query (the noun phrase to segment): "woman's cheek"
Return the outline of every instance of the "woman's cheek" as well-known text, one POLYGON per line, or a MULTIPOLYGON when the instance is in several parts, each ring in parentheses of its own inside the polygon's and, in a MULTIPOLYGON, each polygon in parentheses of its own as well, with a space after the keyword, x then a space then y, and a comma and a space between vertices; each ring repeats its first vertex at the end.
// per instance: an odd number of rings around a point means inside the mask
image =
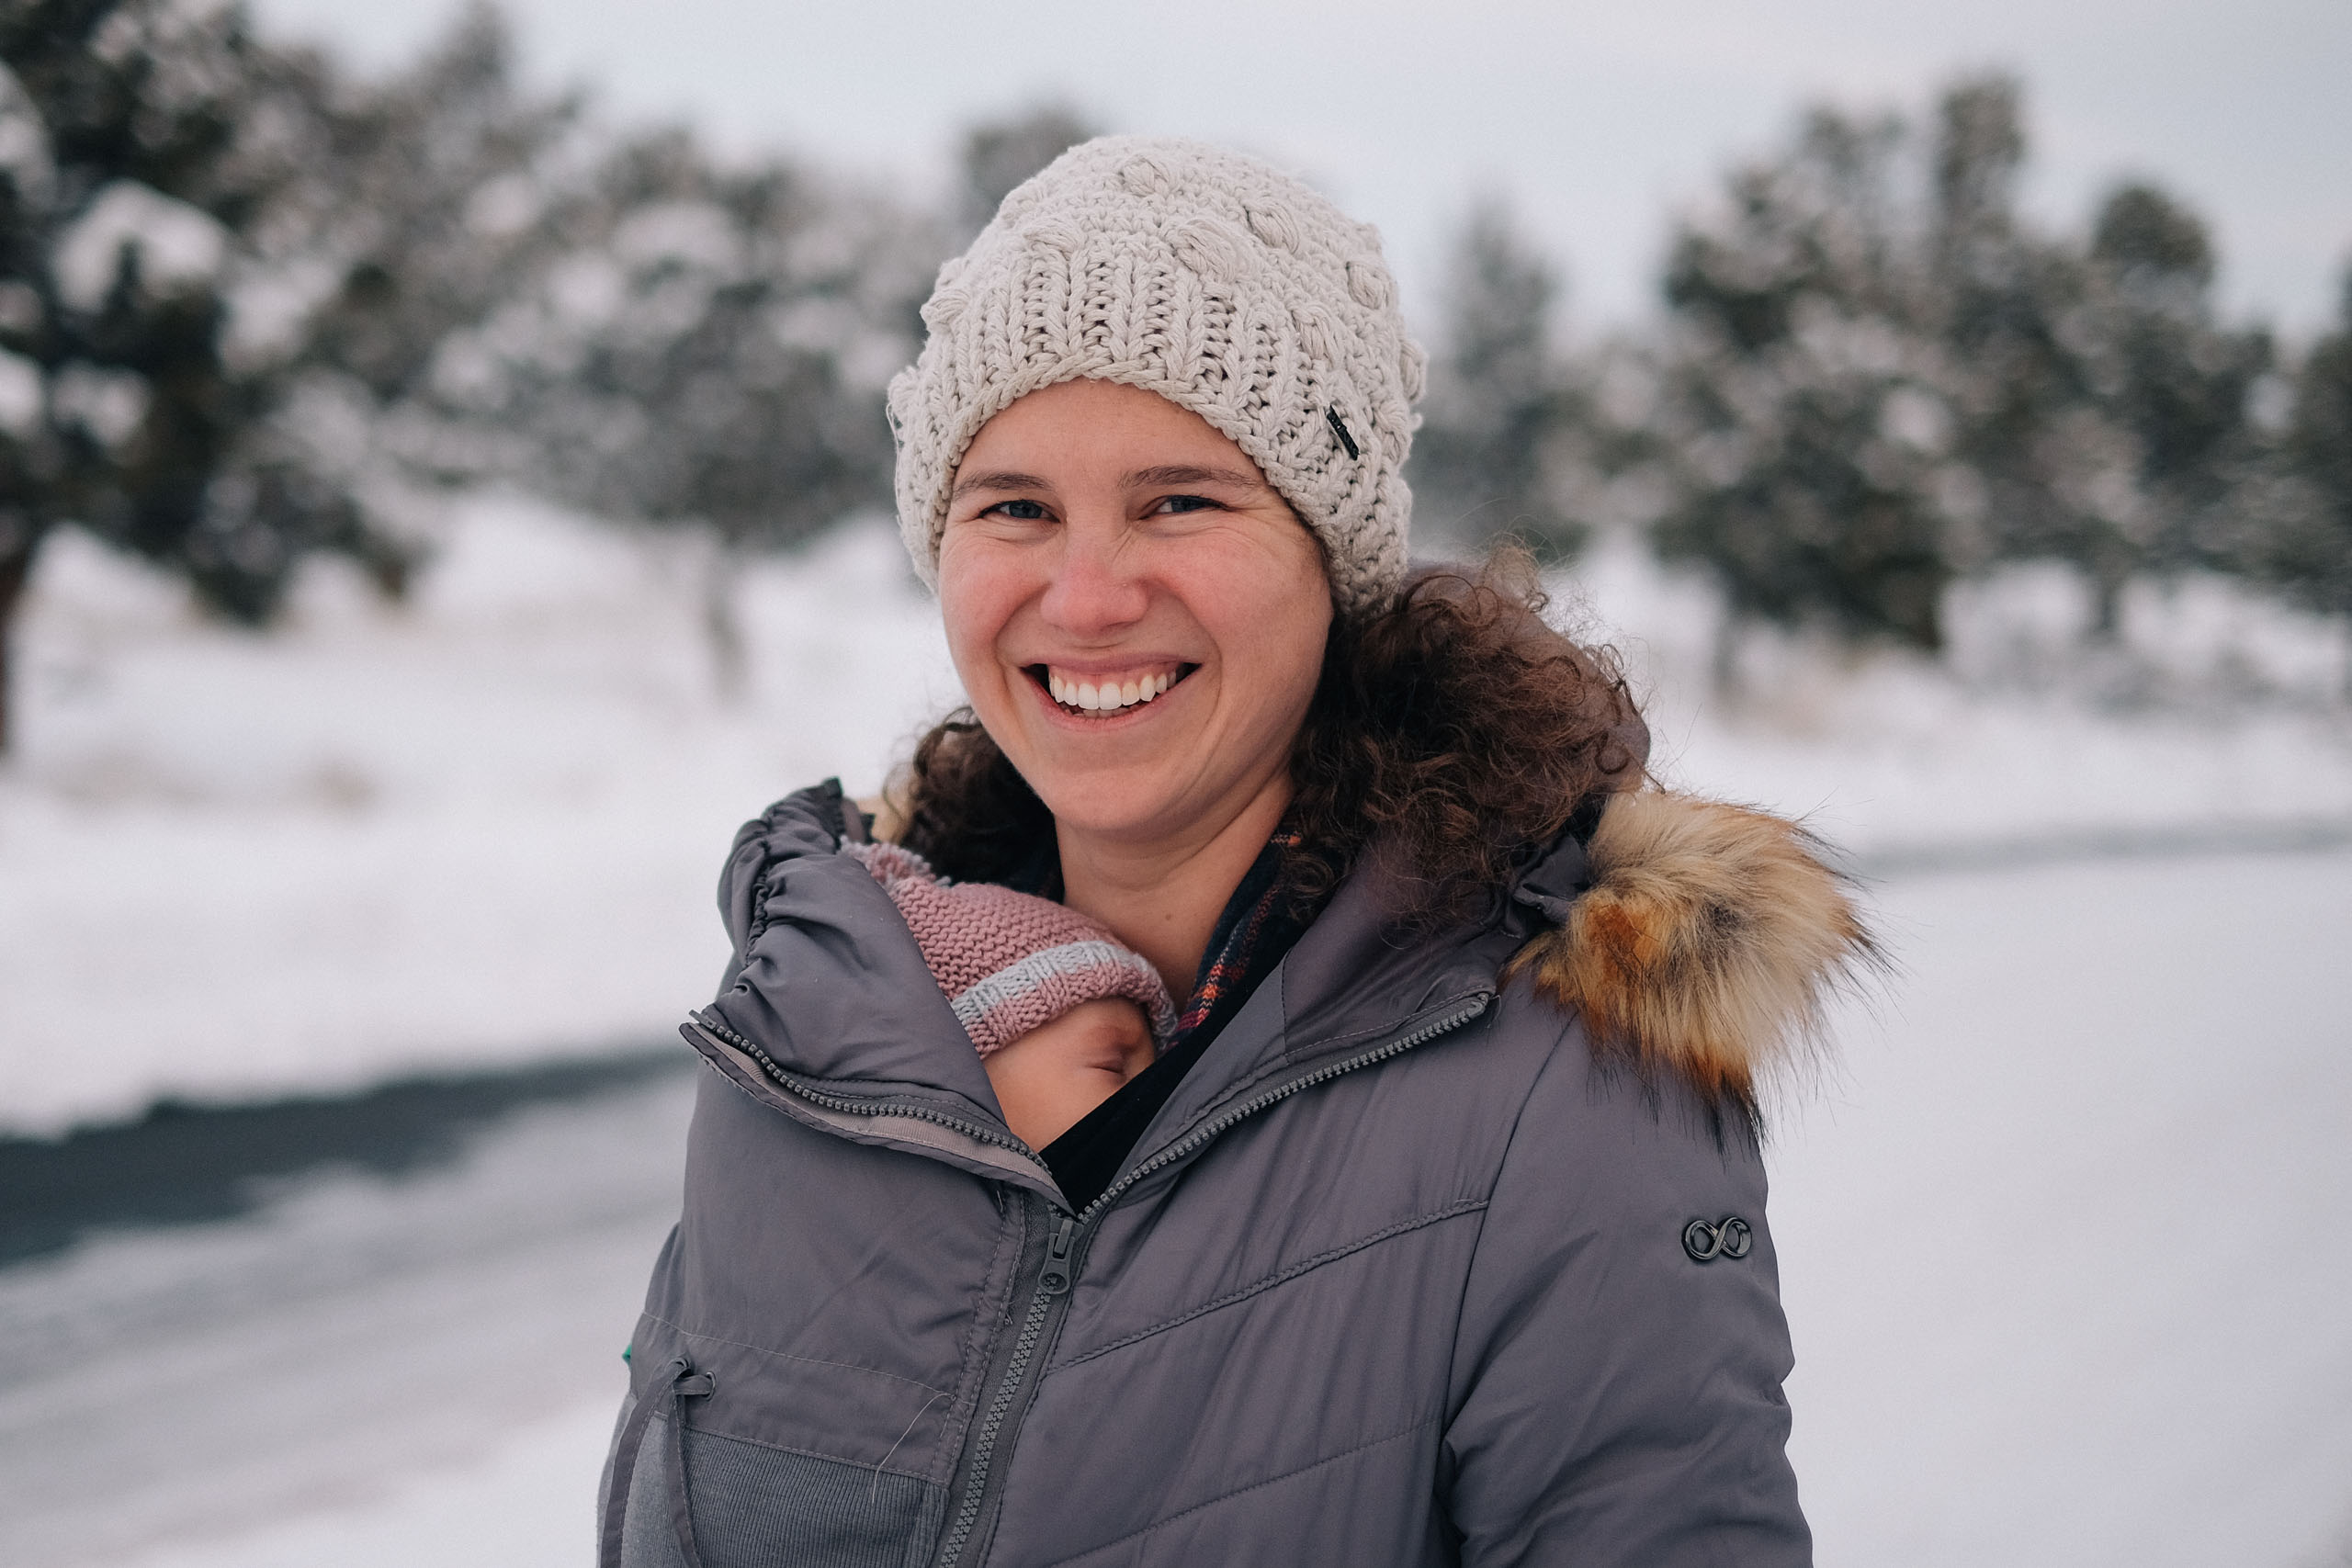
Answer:
POLYGON ((1002 563, 993 560, 984 542, 961 540, 953 529, 943 542, 938 575, 942 618, 953 660, 968 688, 996 665, 995 646, 1018 602, 1016 585, 1010 582, 1002 563))
POLYGON ((1209 596, 1230 646, 1240 656, 1233 661, 1267 684, 1269 693, 1302 684, 1311 689, 1318 672, 1330 619, 1329 594, 1317 564, 1310 576, 1297 572, 1295 561, 1276 560, 1253 563, 1253 569, 1235 576, 1209 596))

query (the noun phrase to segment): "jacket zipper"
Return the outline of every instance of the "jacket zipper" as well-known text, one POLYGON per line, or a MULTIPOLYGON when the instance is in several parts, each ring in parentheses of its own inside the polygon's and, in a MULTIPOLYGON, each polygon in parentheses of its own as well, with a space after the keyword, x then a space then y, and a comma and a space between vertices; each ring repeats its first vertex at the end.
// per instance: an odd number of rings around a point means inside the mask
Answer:
POLYGON ((935 1568, 954 1568, 1000 1488, 993 1463, 997 1443, 1008 1426, 1016 1428, 1035 1392, 1035 1381, 1027 1375, 1038 1344, 1051 1339, 1067 1307, 1080 1247, 1091 1222, 1136 1182, 1193 1154, 1238 1123, 1299 1091, 1402 1054, 1481 1016, 1493 1000, 1489 991, 1440 1019, 1373 1049, 1293 1079, 1213 1119, 1126 1174, 1075 1215, 1063 1211, 1044 1255, 1025 1315, 994 1398, 957 1466, 963 1476, 962 1501, 934 1561, 935 1568))
MULTIPOLYGON (((1494 996, 1483 991, 1447 1015, 1365 1052, 1300 1076, 1217 1116, 1131 1170, 1076 1214, 1052 1205, 1046 1211, 1057 1220, 1039 1262, 1023 1322, 997 1380, 997 1393, 965 1444, 955 1472, 963 1480, 961 1502, 934 1560, 935 1568, 954 1568, 1001 1487, 993 1461, 998 1442, 1009 1425, 1016 1428, 1035 1392, 1030 1371, 1039 1344, 1050 1339, 1067 1306, 1087 1227, 1116 1199, 1139 1180, 1196 1152, 1233 1126, 1304 1089, 1400 1055, 1483 1015, 1494 996)), ((768 1077, 793 1095, 837 1114, 903 1115, 923 1120, 1036 1161, 1035 1151, 1016 1138, 972 1122, 905 1102, 859 1100, 822 1091, 779 1066, 763 1049, 724 1024, 696 1012, 692 1023, 752 1058, 768 1077)))
POLYGON ((1351 1071, 1391 1058, 1463 1025, 1484 1013, 1493 998, 1486 991, 1454 1012, 1372 1050, 1299 1077, 1216 1118, 1127 1173, 1102 1193, 1076 1217, 1083 1225, 1137 1181, 1191 1154, 1238 1122, 1299 1091, 1328 1081, 1351 1071))
POLYGON ((865 1100, 835 1095, 820 1089, 782 1067, 761 1048, 723 1023, 698 1012, 689 1015, 693 1024, 751 1057, 773 1081, 797 1097, 820 1108, 839 1113, 864 1116, 894 1115, 925 1121, 981 1142, 1021 1155, 1046 1169, 1032 1149, 1019 1139, 979 1123, 905 1101, 865 1100))
POLYGON ((994 1451, 1000 1437, 1025 1408, 1031 1390, 1027 1374, 1037 1346, 1046 1337, 1049 1317, 1058 1325, 1058 1307, 1066 1298, 1071 1280, 1071 1261, 1077 1220, 1066 1212, 1059 1212, 1023 1320, 1000 1377, 996 1395, 968 1438, 956 1472, 962 1478, 961 1500, 935 1560, 940 1568, 948 1568, 958 1560, 995 1489, 991 1484, 994 1451))

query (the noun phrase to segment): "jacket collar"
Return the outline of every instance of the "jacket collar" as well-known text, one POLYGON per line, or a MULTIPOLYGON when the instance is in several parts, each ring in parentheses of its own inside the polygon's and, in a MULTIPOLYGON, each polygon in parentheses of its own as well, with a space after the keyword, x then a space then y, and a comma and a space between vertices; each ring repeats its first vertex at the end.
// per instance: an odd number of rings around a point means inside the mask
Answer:
MULTIPOLYGON (((1415 918, 1414 888, 1377 849, 1363 856, 1327 905, 1240 1010, 1230 1020, 1146 1129, 1126 1163, 1130 1168, 1181 1140, 1204 1121, 1304 1076, 1321 1073, 1358 1054, 1380 1049, 1493 996, 1499 971, 1536 925, 1513 906, 1502 904, 1500 916, 1481 920, 1415 918)), ((1551 873, 1545 886, 1566 887, 1571 872, 1551 873)))
MULTIPOLYGON (((720 900, 739 957, 728 986, 707 1012, 793 1074, 847 1095, 915 1102, 1001 1128, 1002 1117, 980 1064, 888 896, 857 863, 839 852, 850 818, 837 783, 789 795, 741 832, 722 881, 720 900)), ((1499 921, 1433 924, 1410 919, 1410 888, 1376 850, 1363 856, 1317 917, 1178 1087, 1136 1146, 1143 1156, 1211 1112, 1295 1071, 1308 1070, 1412 1028, 1419 1020, 1494 990, 1498 970, 1528 934, 1525 914, 1507 903, 1499 921)), ((1528 884, 1567 896, 1576 870, 1552 870, 1557 852, 1531 866, 1528 884)))
POLYGON ((1001 1116, 976 1053, 888 892, 856 861, 839 852, 849 815, 836 780, 782 799, 741 831, 721 882, 720 902, 737 957, 727 984, 707 1012, 794 1076, 861 1098, 901 1100, 1001 1128, 1001 1116))

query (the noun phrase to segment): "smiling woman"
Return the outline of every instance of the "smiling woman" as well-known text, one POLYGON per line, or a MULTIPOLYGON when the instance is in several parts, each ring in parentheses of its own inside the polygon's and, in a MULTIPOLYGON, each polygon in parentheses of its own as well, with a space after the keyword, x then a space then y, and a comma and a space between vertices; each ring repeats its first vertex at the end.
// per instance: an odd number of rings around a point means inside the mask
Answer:
POLYGON ((1105 922, 1151 959, 1175 993, 1187 992, 1218 911, 1279 824, 1290 795, 1288 755, 1313 697, 1332 613, 1329 590, 1315 539, 1240 448, 1198 416, 1135 386, 1083 378, 1035 391, 990 420, 971 443, 955 487, 940 550, 939 588, 951 653, 979 722, 1053 817, 1065 901, 1105 922))
POLYGON ((1869 941, 1837 881, 1790 824, 1645 788, 1646 735, 1612 664, 1553 630, 1524 560, 1407 573, 1405 462, 1420 376, 1374 233, 1264 165, 1191 142, 1110 138, 1075 149, 1012 196, 926 306, 930 342, 892 389, 902 531, 939 601, 970 706, 933 729, 876 811, 824 784, 779 802, 741 833, 721 888, 736 964, 685 1033, 709 1064, 690 1146, 684 1218, 656 1267, 604 1495, 606 1563, 1802 1563, 1810 1547, 1784 1452, 1788 1355, 1758 1148, 1756 1084, 1869 941), (1115 1010, 1008 1043, 973 1031, 1008 981, 947 978, 865 865, 894 855, 944 877, 942 897, 1081 926, 1083 937, 1019 958, 1021 982, 1128 963, 1173 1018, 1145 1043, 1115 1010))

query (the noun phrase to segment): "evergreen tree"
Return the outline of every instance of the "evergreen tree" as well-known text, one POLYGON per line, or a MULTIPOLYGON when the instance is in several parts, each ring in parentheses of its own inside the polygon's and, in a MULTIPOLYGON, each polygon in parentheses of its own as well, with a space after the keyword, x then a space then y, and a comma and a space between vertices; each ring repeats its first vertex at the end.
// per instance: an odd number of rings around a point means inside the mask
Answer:
POLYGON ((1422 429, 1417 437, 1409 474, 1419 518, 1468 540, 1518 534, 1550 553, 1574 554, 1584 543, 1586 528, 1564 505, 1566 482, 1554 471, 1569 457, 1561 449, 1589 420, 1589 402, 1554 343, 1553 309, 1560 289, 1552 266, 1522 239, 1504 206, 1491 200, 1476 207, 1456 242, 1448 284, 1442 352, 1430 367, 1422 429))
POLYGON ((618 147, 597 167, 562 255, 532 298, 498 314, 467 346, 466 356, 492 363, 481 412, 521 437, 517 475, 541 491, 609 517, 703 534, 711 543, 703 612, 721 691, 740 690, 744 673, 733 592, 746 553, 794 547, 853 512, 889 504, 893 454, 882 398, 888 376, 909 360, 937 240, 923 220, 877 201, 851 196, 782 161, 723 169, 684 132, 641 136, 618 147))
MULTIPOLYGON (((9 159, 0 197, 0 367, 16 389, 0 459, 0 643, 41 542, 59 525, 75 522, 114 543, 186 570, 209 600, 233 614, 255 614, 283 567, 278 536, 216 526, 208 496, 262 395, 228 363, 226 250, 292 175, 277 151, 243 132, 266 102, 300 96, 302 65, 269 56, 232 12, 203 16, 161 3, 23 0, 0 11, 9 159)), ((312 531, 356 545, 345 518, 324 518, 312 531)))
POLYGON ((1052 105, 979 123, 966 132, 961 152, 956 217, 957 249, 994 217, 1005 197, 1069 148, 1092 138, 1100 132, 1069 107, 1052 105))
POLYGON ((2075 324, 2088 404, 2126 438, 2132 454, 2129 510, 2116 519, 2107 549, 2090 561, 2099 593, 2098 629, 2114 630, 2116 600, 2126 575, 2136 572, 2172 573, 2192 569, 2244 570, 2239 479, 2245 464, 2262 460, 2248 414, 2249 393, 2273 357, 2269 337, 2260 331, 2232 332, 2219 324, 2210 293, 2215 260, 2206 227, 2187 207, 2150 184, 2120 186, 2104 203, 2096 220, 2087 258, 2086 296, 2075 324))
POLYGON ((2015 83, 1998 76, 1962 82, 1945 94, 1923 159, 1904 125, 1815 111, 1792 149, 1734 175, 1724 207, 1679 235, 1666 286, 1676 321, 1666 356, 1668 430, 1679 450, 1677 500, 1657 530, 1662 552, 1711 569, 1740 615, 1938 648, 1939 603, 1951 581, 1996 561, 2058 558, 2080 567, 2094 587, 2097 632, 2114 635, 2122 587, 2134 574, 2252 568, 2275 461, 2248 418, 2249 392, 2271 363, 2267 335, 2222 325, 2210 295, 2214 259, 2205 226, 2178 200, 2143 182, 2114 191, 2081 241, 2036 234, 2018 216, 2014 193, 2027 144, 2015 83))
POLYGON ((591 217, 572 164, 580 141, 580 105, 574 97, 537 98, 515 83, 510 37, 495 12, 478 5, 414 65, 379 84, 341 84, 327 109, 313 118, 320 143, 294 198, 278 204, 266 245, 275 272, 326 278, 283 345, 287 371, 317 424, 365 435, 364 464, 379 473, 447 480, 476 477, 503 464, 471 427, 450 383, 464 384, 449 349, 505 302, 526 294, 591 217))
POLYGON ((494 274, 430 239, 483 183, 524 168, 560 118, 521 107, 504 85, 503 40, 479 16, 413 77, 373 93, 342 81, 318 55, 262 43, 239 8, 156 0, 7 0, 0 20, 0 746, 6 743, 7 625, 42 540, 69 523, 183 575, 206 604, 241 623, 266 622, 303 556, 326 549, 359 559, 389 592, 401 587, 416 551, 381 514, 368 432, 390 427, 416 386, 420 364, 494 274), (421 310, 390 303, 425 273, 444 302, 421 310), (447 113, 461 83, 481 114, 447 113))
POLYGON ((2291 597, 2322 613, 2352 614, 2352 267, 2346 268, 2335 329, 2316 344, 2299 369, 2287 448, 2299 491, 2265 540, 2263 570, 2291 597))
POLYGON ((2085 288, 2080 257, 2070 248, 2030 232, 2016 210, 2016 188, 2028 147, 2017 83, 1997 75, 1957 83, 1938 104, 1921 267, 1922 329, 1943 344, 1953 418, 1950 464, 1941 476, 1948 496, 1945 548, 1956 571, 1969 571, 1997 558, 2054 555, 2079 561, 2096 553, 2105 523, 2084 498, 2107 494, 2098 482, 2123 449, 2122 437, 2086 411, 2083 370, 2069 343, 2070 322, 2085 288))
POLYGON ((1849 637, 1886 637, 1929 650, 1941 645, 1939 601, 1954 570, 1946 540, 1954 517, 1945 469, 1957 399, 1954 369, 1934 329, 1934 299, 1919 259, 1916 220, 1895 178, 1902 127, 1816 109, 1786 155, 1736 172, 1724 207, 1677 234, 1665 285, 1674 334, 1666 353, 1667 419, 1679 456, 1679 496, 1654 533, 1663 556, 1705 566, 1722 585, 1736 614, 1792 625, 1820 624, 1849 637))

